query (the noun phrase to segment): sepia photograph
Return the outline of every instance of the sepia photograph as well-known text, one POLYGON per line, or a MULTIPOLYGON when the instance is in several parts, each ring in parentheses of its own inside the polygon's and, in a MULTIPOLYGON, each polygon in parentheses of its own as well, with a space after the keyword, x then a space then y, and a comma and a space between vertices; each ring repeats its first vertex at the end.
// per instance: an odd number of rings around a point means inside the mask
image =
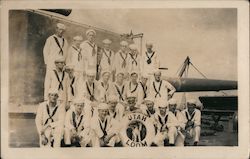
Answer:
MULTIPOLYGON (((7 23, 2 31, 1 62, 1 74, 2 114, 5 110, 4 126, 6 126, 2 133, 7 142, 4 144, 10 153, 12 149, 35 153, 35 151, 52 153, 60 148, 64 151, 77 153, 81 150, 104 153, 110 158, 108 152, 128 150, 127 156, 117 153, 122 158, 137 158, 129 156, 136 154, 144 155, 137 150, 146 150, 163 152, 174 153, 171 157, 176 159, 178 150, 199 150, 211 152, 224 148, 230 153, 244 145, 242 135, 246 134, 245 139, 249 140, 249 107, 249 51, 246 43, 242 44, 243 39, 247 39, 244 35, 249 27, 243 27, 241 19, 243 11, 236 7, 219 7, 198 7, 186 6, 170 7, 165 3, 159 3, 154 6, 150 3, 140 7, 139 3, 119 5, 111 2, 102 7, 96 6, 97 2, 83 4, 76 5, 49 5, 17 7, 7 5, 2 15, 2 20, 7 23)), ((247 157, 248 153, 242 149, 240 156, 247 157)), ((218 156, 231 157, 220 152, 218 156)), ((167 155, 159 155, 154 158, 160 158, 167 155)))

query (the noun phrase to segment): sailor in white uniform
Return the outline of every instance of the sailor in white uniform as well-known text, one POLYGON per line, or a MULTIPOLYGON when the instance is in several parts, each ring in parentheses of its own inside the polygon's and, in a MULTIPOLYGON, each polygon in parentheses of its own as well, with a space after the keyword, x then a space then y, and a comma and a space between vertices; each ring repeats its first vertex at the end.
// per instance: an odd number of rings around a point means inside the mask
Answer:
POLYGON ((142 90, 140 86, 139 87, 138 77, 138 73, 136 71, 132 71, 130 75, 130 81, 126 83, 126 97, 131 96, 135 96, 138 101, 139 94, 142 90))
POLYGON ((129 56, 128 51, 128 43, 126 41, 122 41, 120 42, 121 48, 115 55, 114 60, 114 64, 113 62, 114 66, 113 67, 115 71, 115 75, 116 74, 119 72, 124 72, 125 76, 125 78, 128 78, 128 61, 129 57, 127 56, 129 56))
POLYGON ((128 73, 131 74, 131 72, 136 71, 137 71, 139 76, 141 75, 141 56, 140 56, 136 45, 134 44, 130 44, 129 47, 130 50, 128 60, 128 73))
POLYGON ((149 96, 149 80, 148 82, 149 77, 148 74, 144 73, 142 73, 140 79, 139 84, 140 90, 138 96, 138 104, 141 104, 144 100, 146 98, 149 96))
POLYGON ((159 68, 160 67, 160 63, 158 55, 158 53, 151 48, 153 48, 153 44, 151 42, 147 42, 146 45, 146 52, 142 54, 142 58, 141 65, 142 70, 141 70, 142 72, 147 71, 147 73, 151 74, 151 75, 153 74, 153 70, 155 70, 159 68))
POLYGON ((65 110, 63 106, 59 106, 61 105, 57 102, 58 96, 58 90, 56 89, 50 89, 48 92, 48 100, 39 104, 36 115, 35 120, 36 125, 39 136, 39 139, 40 147, 60 147, 63 133, 63 127, 65 114, 65 110))
POLYGON ((66 27, 65 25, 61 23, 57 23, 56 28, 55 34, 54 34, 47 38, 43 50, 44 61, 46 66, 46 73, 47 73, 52 70, 55 69, 54 61, 59 58, 62 57, 66 58, 67 56, 68 43, 66 39, 65 39, 63 35, 65 31, 66 27))
POLYGON ((126 95, 126 89, 124 79, 124 73, 122 72, 117 72, 116 77, 116 81, 112 83, 112 87, 111 90, 112 94, 118 97, 120 103, 124 103, 126 99, 125 93, 126 95))
POLYGON ((195 99, 191 99, 187 101, 187 109, 185 109, 181 111, 182 115, 182 120, 180 119, 182 129, 185 129, 185 134, 185 138, 179 136, 178 137, 178 145, 184 145, 184 143, 185 139, 186 138, 190 138, 192 141, 194 146, 197 146, 200 139, 201 123, 201 112, 200 110, 195 108, 197 104, 197 102, 195 99))
POLYGON ((111 94, 111 81, 110 83, 111 72, 107 71, 103 71, 102 73, 102 77, 101 78, 98 82, 99 82, 100 90, 100 101, 103 102, 107 102, 109 97, 111 94))
POLYGON ((112 41, 108 39, 105 39, 101 42, 103 42, 103 49, 101 50, 102 54, 102 57, 100 63, 100 71, 102 75, 103 71, 110 71, 111 73, 111 79, 113 79, 114 70, 113 68, 114 64, 113 66, 114 60, 114 53, 111 49, 110 47, 112 43, 112 41))
POLYGON ((111 118, 109 115, 109 106, 105 103, 100 103, 98 106, 98 114, 92 118, 91 125, 91 127, 93 131, 94 139, 93 146, 96 147, 109 147, 114 146, 114 141, 112 138, 116 137, 118 134, 117 130, 112 126, 111 118))
POLYGON ((167 102, 171 97, 172 99, 172 97, 176 90, 169 82, 161 79, 161 72, 159 70, 155 70, 154 75, 154 79, 155 80, 151 81, 149 90, 150 92, 150 96, 154 97, 155 99, 162 98, 166 100, 167 102))
POLYGON ((84 39, 80 36, 75 36, 73 39, 73 43, 71 47, 69 47, 67 59, 67 65, 69 64, 74 66, 75 77, 76 76, 78 78, 82 76, 85 76, 85 65, 86 61, 85 61, 83 52, 81 47, 80 46, 80 45, 83 40, 84 39))
POLYGON ((92 69, 96 69, 97 67, 97 59, 98 47, 95 42, 96 33, 95 30, 91 29, 90 29, 86 31, 86 34, 87 40, 83 41, 80 46, 81 49, 85 60, 85 69, 87 70, 92 69))
POLYGON ((55 60, 55 64, 56 68, 53 70, 47 73, 46 76, 44 84, 44 100, 47 100, 48 98, 47 93, 48 95, 48 90, 53 89, 57 89, 59 97, 58 98, 58 102, 65 104, 66 104, 67 98, 67 89, 68 75, 65 71, 64 66, 65 68, 65 60, 63 57, 59 57, 59 58, 55 60))
POLYGON ((91 121, 89 117, 86 113, 85 110, 86 109, 85 107, 86 103, 84 99, 75 99, 74 101, 74 105, 71 109, 67 111, 65 119, 64 137, 64 141, 66 145, 71 146, 82 147, 91 146, 92 138, 93 133, 91 132, 90 125, 90 121, 91 121))

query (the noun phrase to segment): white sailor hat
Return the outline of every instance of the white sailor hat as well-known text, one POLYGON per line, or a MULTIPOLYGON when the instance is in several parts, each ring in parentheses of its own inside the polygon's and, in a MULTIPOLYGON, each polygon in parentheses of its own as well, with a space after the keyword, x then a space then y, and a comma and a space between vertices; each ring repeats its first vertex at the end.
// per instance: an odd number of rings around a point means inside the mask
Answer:
POLYGON ((91 76, 95 76, 96 74, 95 70, 91 69, 88 69, 86 72, 87 75, 91 76))
POLYGON ((97 108, 99 109, 97 110, 102 110, 109 109, 109 105, 105 103, 100 103, 97 108))
POLYGON ((65 58, 63 57, 59 57, 55 59, 55 63, 60 62, 65 62, 65 58))
POLYGON ((157 107, 166 108, 167 108, 168 104, 168 103, 165 99, 159 98, 161 99, 157 99, 155 102, 155 104, 157 107))
POLYGON ((108 39, 104 39, 102 42, 105 44, 111 44, 112 42, 112 41, 108 39))
POLYGON ((51 94, 58 94, 58 89, 54 88, 50 88, 48 91, 48 95, 51 94))
POLYGON ((130 44, 129 47, 131 50, 137 50, 137 48, 136 44, 130 44))
POLYGON ((194 99, 189 99, 188 101, 187 99, 187 104, 192 104, 196 105, 197 103, 198 102, 194 99))
POLYGON ((131 93, 129 93, 126 98, 128 100, 132 99, 136 100, 136 96, 131 93))
POLYGON ((153 47, 153 43, 149 41, 147 43, 146 41, 146 46, 149 46, 153 47))
POLYGON ((154 99, 151 97, 149 96, 144 99, 144 103, 154 103, 154 99))
POLYGON ((158 69, 154 69, 153 73, 154 71, 154 74, 160 73, 162 72, 158 69))
POLYGON ((122 46, 127 46, 128 44, 128 42, 126 41, 121 41, 120 44, 122 46))
POLYGON ((130 74, 131 76, 135 74, 139 75, 138 74, 138 71, 136 70, 132 70, 130 74))
POLYGON ((116 76, 120 74, 124 75, 125 73, 122 71, 118 71, 116 74, 116 76))
POLYGON ((109 75, 112 73, 108 70, 104 70, 103 72, 102 70, 102 76, 106 74, 110 74, 109 75))
POLYGON ((76 41, 82 41, 83 39, 83 37, 81 36, 76 36, 72 39, 76 41))
POLYGON ((172 98, 168 101, 168 105, 177 105, 177 100, 173 98, 172 98))
POLYGON ((57 23, 57 28, 65 30, 66 28, 66 26, 65 25, 61 23, 57 23))
POLYGON ((83 98, 75 98, 73 101, 74 104, 84 104, 85 103, 85 99, 83 98))
POLYGON ((93 34, 96 35, 96 31, 92 29, 88 29, 86 32, 86 36, 87 35, 91 32, 95 33, 93 34))
POLYGON ((114 95, 110 95, 108 98, 108 101, 111 102, 117 102, 118 101, 118 97, 114 95))

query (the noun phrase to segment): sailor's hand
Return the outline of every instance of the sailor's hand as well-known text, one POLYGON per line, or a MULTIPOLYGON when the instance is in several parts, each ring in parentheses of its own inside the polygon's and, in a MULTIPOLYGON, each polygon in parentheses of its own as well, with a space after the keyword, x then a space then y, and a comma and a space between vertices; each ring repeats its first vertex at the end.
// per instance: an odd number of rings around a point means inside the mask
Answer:
POLYGON ((41 141, 42 145, 47 145, 48 143, 48 139, 44 134, 42 135, 41 136, 41 141))

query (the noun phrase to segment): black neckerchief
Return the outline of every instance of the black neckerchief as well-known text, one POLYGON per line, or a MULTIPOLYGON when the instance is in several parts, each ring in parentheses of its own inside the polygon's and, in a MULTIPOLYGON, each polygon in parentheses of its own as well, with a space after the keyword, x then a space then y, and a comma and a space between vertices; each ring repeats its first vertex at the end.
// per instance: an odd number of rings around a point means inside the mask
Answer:
POLYGON ((156 98, 158 94, 160 98, 161 96, 160 91, 162 83, 162 81, 161 79, 158 90, 156 88, 154 80, 153 82, 153 86, 156 93, 155 95, 155 99, 156 98))
POLYGON ((95 49, 96 45, 94 43, 93 45, 88 41, 85 42, 89 44, 89 46, 93 47, 92 48, 92 56, 95 56, 96 54, 96 50, 95 49))
POLYGON ((130 53, 131 58, 132 60, 132 64, 134 64, 135 63, 137 67, 137 63, 138 64, 136 60, 137 58, 137 53, 135 57, 130 53))
POLYGON ((106 118, 105 122, 104 127, 102 127, 102 123, 99 119, 99 124, 101 129, 103 133, 103 137, 107 135, 107 131, 106 130, 107 126, 107 122, 108 122, 106 118))
POLYGON ((131 93, 133 93, 137 90, 138 84, 137 82, 135 87, 131 92, 131 81, 129 84, 129 89, 131 93))
POLYGON ((140 82, 141 86, 142 86, 144 95, 143 98, 145 99, 147 96, 146 92, 147 94, 147 85, 144 86, 142 82, 140 82))
POLYGON ((193 120, 195 113, 195 109, 190 116, 192 117, 189 118, 188 114, 190 113, 186 111, 185 112, 186 118, 188 121, 192 121, 192 118, 193 120))
POLYGON ((71 83, 70 84, 71 92, 73 96, 75 95, 74 90, 74 89, 73 85, 75 81, 75 77, 73 77, 71 83))
POLYGON ((76 119, 76 115, 74 111, 73 110, 72 114, 73 125, 77 131, 83 119, 83 115, 80 116, 80 120, 77 124, 76 119))
POLYGON ((111 50, 109 50, 109 54, 108 56, 106 52, 104 48, 104 53, 108 60, 108 64, 111 65, 111 53, 112 55, 111 50))
POLYGON ((44 124, 45 126, 47 124, 50 119, 53 123, 54 122, 53 117, 55 114, 58 108, 58 106, 55 107, 51 115, 50 112, 48 104, 46 106, 47 113, 49 117, 47 118, 44 124))
POLYGON ((58 45, 59 49, 60 49, 59 54, 60 54, 64 55, 63 54, 64 40, 64 38, 61 39, 63 40, 62 47, 60 44, 57 37, 55 36, 53 36, 57 45, 58 45))
POLYGON ((94 101, 95 97, 94 99, 94 94, 95 86, 93 81, 92 88, 92 94, 89 87, 88 82, 86 82, 86 84, 87 90, 90 96, 90 101, 94 101))
POLYGON ((158 119, 161 125, 160 131, 162 131, 163 127, 167 122, 168 118, 168 114, 167 114, 164 119, 164 121, 162 121, 162 119, 160 115, 158 115, 158 119))
POLYGON ((121 92, 119 88, 115 83, 115 85, 116 89, 119 95, 119 99, 123 101, 124 101, 123 95, 124 91, 124 87, 125 87, 123 84, 121 92))
POLYGON ((62 83, 64 79, 65 73, 66 72, 62 71, 62 79, 60 79, 57 71, 55 69, 54 72, 59 83, 58 90, 61 90, 59 89, 63 90, 63 83, 62 83))
POLYGON ((152 60, 152 56, 153 57, 155 53, 154 51, 150 57, 148 54, 148 52, 145 52, 148 59, 147 58, 147 63, 150 64, 151 64, 152 60))
POLYGON ((78 61, 82 60, 82 57, 81 50, 82 52, 81 48, 79 49, 73 46, 72 45, 73 50, 74 48, 75 50, 78 54, 78 61))
POLYGON ((120 55, 123 60, 122 64, 122 68, 125 68, 126 66, 127 53, 125 57, 123 57, 121 52, 119 52, 120 55))

